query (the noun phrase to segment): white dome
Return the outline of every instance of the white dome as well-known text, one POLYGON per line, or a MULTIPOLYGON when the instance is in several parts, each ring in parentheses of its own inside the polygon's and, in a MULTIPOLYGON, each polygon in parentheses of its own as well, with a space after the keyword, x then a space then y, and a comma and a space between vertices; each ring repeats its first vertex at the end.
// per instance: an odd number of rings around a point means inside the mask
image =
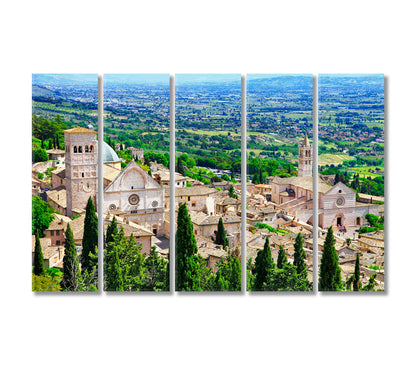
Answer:
POLYGON ((107 143, 103 142, 103 162, 105 163, 112 162, 116 162, 121 161, 116 153, 107 143))

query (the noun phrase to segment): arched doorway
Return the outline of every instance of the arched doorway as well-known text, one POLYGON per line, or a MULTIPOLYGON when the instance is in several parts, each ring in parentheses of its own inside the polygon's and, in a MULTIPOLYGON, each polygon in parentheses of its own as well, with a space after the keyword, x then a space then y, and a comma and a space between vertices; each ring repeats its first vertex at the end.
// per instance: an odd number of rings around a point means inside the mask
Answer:
POLYGON ((336 227, 343 226, 345 225, 345 219, 344 214, 340 213, 342 214, 338 214, 335 218, 335 223, 336 227))

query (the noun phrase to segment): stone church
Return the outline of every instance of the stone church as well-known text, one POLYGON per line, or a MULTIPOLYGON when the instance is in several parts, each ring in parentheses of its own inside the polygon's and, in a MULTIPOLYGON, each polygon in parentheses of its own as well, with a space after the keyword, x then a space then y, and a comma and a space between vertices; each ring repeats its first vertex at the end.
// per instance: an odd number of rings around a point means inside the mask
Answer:
MULTIPOLYGON (((165 201, 164 188, 160 185, 133 160, 121 171, 121 161, 108 144, 103 143, 103 151, 104 175, 103 212, 121 216, 129 221, 135 222, 157 235, 164 233, 164 215, 165 201)), ((95 205, 97 205, 98 175, 98 143, 96 139, 96 132, 91 126, 87 128, 77 127, 64 131, 65 139, 65 177, 64 184, 66 191, 66 215, 70 217, 85 210, 88 198, 92 197, 95 205)))
POLYGON ((121 211, 123 216, 129 220, 137 223, 152 231, 154 235, 162 234, 164 226, 164 188, 160 185, 134 161, 132 160, 104 190, 104 201, 103 212, 114 212, 121 211))
MULTIPOLYGON (((271 195, 271 200, 275 203, 287 214, 309 224, 313 224, 313 193, 312 162, 313 158, 312 149, 306 133, 304 139, 299 148, 298 163, 298 177, 280 178, 276 176, 269 182, 272 186, 271 195)), ((358 228, 368 223, 365 217, 367 213, 379 215, 379 206, 377 205, 360 203, 356 201, 356 192, 341 182, 334 185, 327 184, 320 176, 318 179, 318 226, 326 230, 331 226, 336 227, 340 225, 350 228, 358 228)))

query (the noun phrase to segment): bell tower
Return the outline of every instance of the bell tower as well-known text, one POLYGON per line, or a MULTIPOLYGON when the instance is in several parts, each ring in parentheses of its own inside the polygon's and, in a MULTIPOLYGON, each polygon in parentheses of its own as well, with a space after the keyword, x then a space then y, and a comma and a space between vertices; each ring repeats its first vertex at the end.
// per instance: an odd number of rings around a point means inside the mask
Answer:
POLYGON ((313 161, 312 153, 312 148, 310 144, 306 133, 305 132, 305 136, 301 146, 299 147, 298 164, 298 177, 312 177, 312 159, 313 161))
POLYGON ((65 141, 65 170, 66 190, 67 206, 66 215, 72 218, 74 210, 79 211, 85 210, 89 196, 91 196, 96 207, 97 204, 96 199, 98 184, 98 159, 97 161, 98 142, 96 139, 96 132, 91 128, 78 127, 70 129, 64 131, 65 141))

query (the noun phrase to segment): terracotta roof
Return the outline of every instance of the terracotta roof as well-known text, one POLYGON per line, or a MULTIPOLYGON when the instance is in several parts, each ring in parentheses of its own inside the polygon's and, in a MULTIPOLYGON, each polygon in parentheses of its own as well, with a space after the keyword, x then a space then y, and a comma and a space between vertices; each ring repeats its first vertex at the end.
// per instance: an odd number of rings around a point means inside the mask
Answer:
MULTIPOLYGON (((175 196, 197 196, 214 194, 218 194, 220 192, 214 188, 207 187, 203 186, 191 186, 193 187, 189 187, 175 188, 175 196)), ((169 195, 169 192, 166 194, 169 195)))
POLYGON ((64 208, 68 207, 67 206, 66 194, 66 190, 61 188, 62 189, 56 189, 48 191, 46 191, 47 199, 52 201, 58 205, 64 208))
POLYGON ((103 175, 104 179, 106 179, 110 181, 114 180, 121 172, 122 171, 118 169, 104 163, 103 166, 103 175))
MULTIPOLYGON (((313 189, 313 181, 312 177, 296 177, 282 178, 275 176, 272 182, 281 185, 292 185, 294 186, 303 188, 307 190, 312 191, 313 189)), ((323 180, 318 179, 318 191, 321 193, 325 193, 332 189, 333 187, 334 186, 329 185, 322 181, 323 180)))
POLYGON ((200 226, 205 225, 218 225, 219 219, 222 218, 224 224, 231 223, 241 223, 241 217, 234 215, 228 214, 221 217, 222 216, 216 216, 208 215, 202 212, 198 212, 196 213, 192 211, 190 213, 192 223, 193 223, 200 226))
MULTIPOLYGON (((39 238, 42 250, 42 251, 47 248, 47 247, 51 245, 51 239, 49 238, 39 238)), ((35 250, 35 235, 32 235, 32 252, 36 251, 35 250)))
POLYGON ((60 177, 61 178, 65 178, 65 167, 63 167, 52 171, 52 174, 54 174, 60 177))
POLYGON ((78 126, 78 127, 65 130, 64 129, 64 133, 70 133, 68 134, 75 133, 96 133, 96 131, 92 129, 90 129, 83 127, 78 126))
POLYGON ((238 200, 234 198, 232 198, 228 196, 224 197, 222 197, 218 199, 217 198, 216 204, 223 205, 235 205, 239 204, 238 200))
POLYGON ((55 213, 53 214, 54 218, 53 220, 50 224, 47 230, 66 230, 68 222, 72 222, 70 218, 60 214, 55 213))
POLYGON ((50 149, 45 152, 48 154, 61 154, 59 155, 65 154, 65 151, 60 149, 50 149))

